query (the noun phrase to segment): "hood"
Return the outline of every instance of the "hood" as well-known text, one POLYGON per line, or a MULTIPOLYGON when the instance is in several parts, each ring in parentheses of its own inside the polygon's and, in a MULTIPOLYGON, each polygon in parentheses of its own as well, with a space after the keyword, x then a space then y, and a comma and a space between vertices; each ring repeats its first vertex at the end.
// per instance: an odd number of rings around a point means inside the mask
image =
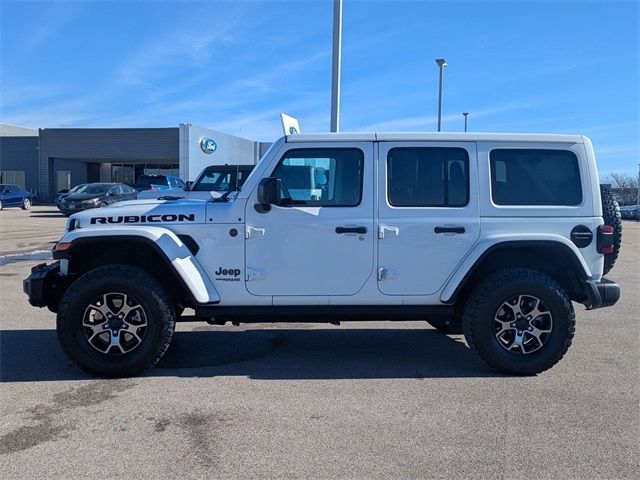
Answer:
POLYGON ((79 221, 79 228, 127 224, 148 224, 157 226, 165 224, 188 224, 205 223, 206 201, 192 200, 170 200, 164 201, 158 200, 129 201, 119 202, 108 207, 88 210, 72 215, 71 219, 79 221))

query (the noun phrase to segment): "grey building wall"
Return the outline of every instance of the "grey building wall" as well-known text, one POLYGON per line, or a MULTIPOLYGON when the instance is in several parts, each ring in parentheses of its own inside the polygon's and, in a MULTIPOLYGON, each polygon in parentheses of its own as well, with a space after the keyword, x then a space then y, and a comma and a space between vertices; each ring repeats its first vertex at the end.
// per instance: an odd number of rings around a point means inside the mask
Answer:
MULTIPOLYGON (((79 162, 84 162, 84 175, 78 169, 77 174, 86 181, 86 163, 142 163, 177 164, 179 155, 178 128, 112 128, 86 129, 67 128, 63 129, 40 129, 39 176, 40 197, 50 201, 55 193, 55 171, 70 168, 57 168, 60 161, 76 160, 74 169, 79 162)), ((74 184, 83 182, 72 178, 74 184)))
POLYGON ((36 132, 34 136, 15 136, 11 135, 12 132, 4 132, 0 139, 0 171, 25 171, 25 189, 38 193, 38 141, 37 131, 33 131, 36 132), (4 133, 9 133, 9 136, 5 136, 4 133))

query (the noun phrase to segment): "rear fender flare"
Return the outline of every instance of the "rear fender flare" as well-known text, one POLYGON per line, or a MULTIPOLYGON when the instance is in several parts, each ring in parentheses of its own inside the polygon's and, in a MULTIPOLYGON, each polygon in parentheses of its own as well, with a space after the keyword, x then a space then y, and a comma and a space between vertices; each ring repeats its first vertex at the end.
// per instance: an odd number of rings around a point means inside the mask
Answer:
POLYGON ((447 304, 455 300, 456 295, 481 263, 488 255, 500 249, 524 247, 561 247, 564 251, 576 269, 579 276, 584 280, 592 278, 592 274, 577 247, 568 239, 559 235, 511 235, 507 236, 502 236, 489 237, 477 243, 471 251, 458 266, 455 271, 449 278, 439 297, 441 302, 447 304))

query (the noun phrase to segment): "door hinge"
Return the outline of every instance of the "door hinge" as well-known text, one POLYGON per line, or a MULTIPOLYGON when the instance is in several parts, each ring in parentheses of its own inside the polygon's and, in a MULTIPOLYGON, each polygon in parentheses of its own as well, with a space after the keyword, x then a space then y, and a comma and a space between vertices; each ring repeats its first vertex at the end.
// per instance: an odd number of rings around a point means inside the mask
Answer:
POLYGON ((263 228, 258 228, 247 225, 245 231, 245 239, 249 239, 255 236, 264 236, 265 234, 265 229, 263 228))
POLYGON ((394 236, 398 236, 399 234, 399 228, 397 227, 387 226, 383 225, 379 225, 378 234, 378 238, 380 239, 384 239, 387 231, 388 233, 389 234, 393 234, 394 236))
POLYGON ((388 269, 384 267, 380 267, 378 270, 378 281, 387 280, 392 280, 397 278, 398 274, 397 270, 393 269, 388 269))
POLYGON ((262 280, 264 279, 266 275, 264 270, 260 269, 247 268, 246 271, 246 281, 258 280, 262 280))

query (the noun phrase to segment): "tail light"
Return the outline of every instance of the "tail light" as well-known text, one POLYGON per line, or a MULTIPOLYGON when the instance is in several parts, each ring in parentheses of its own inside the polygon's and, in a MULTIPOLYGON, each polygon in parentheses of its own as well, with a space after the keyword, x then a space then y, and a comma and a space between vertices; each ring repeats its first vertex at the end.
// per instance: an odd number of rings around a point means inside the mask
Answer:
POLYGON ((597 249, 598 253, 604 254, 608 254, 613 253, 614 249, 613 243, 614 238, 613 236, 614 232, 614 228, 609 225, 602 225, 598 227, 597 244, 597 249))

